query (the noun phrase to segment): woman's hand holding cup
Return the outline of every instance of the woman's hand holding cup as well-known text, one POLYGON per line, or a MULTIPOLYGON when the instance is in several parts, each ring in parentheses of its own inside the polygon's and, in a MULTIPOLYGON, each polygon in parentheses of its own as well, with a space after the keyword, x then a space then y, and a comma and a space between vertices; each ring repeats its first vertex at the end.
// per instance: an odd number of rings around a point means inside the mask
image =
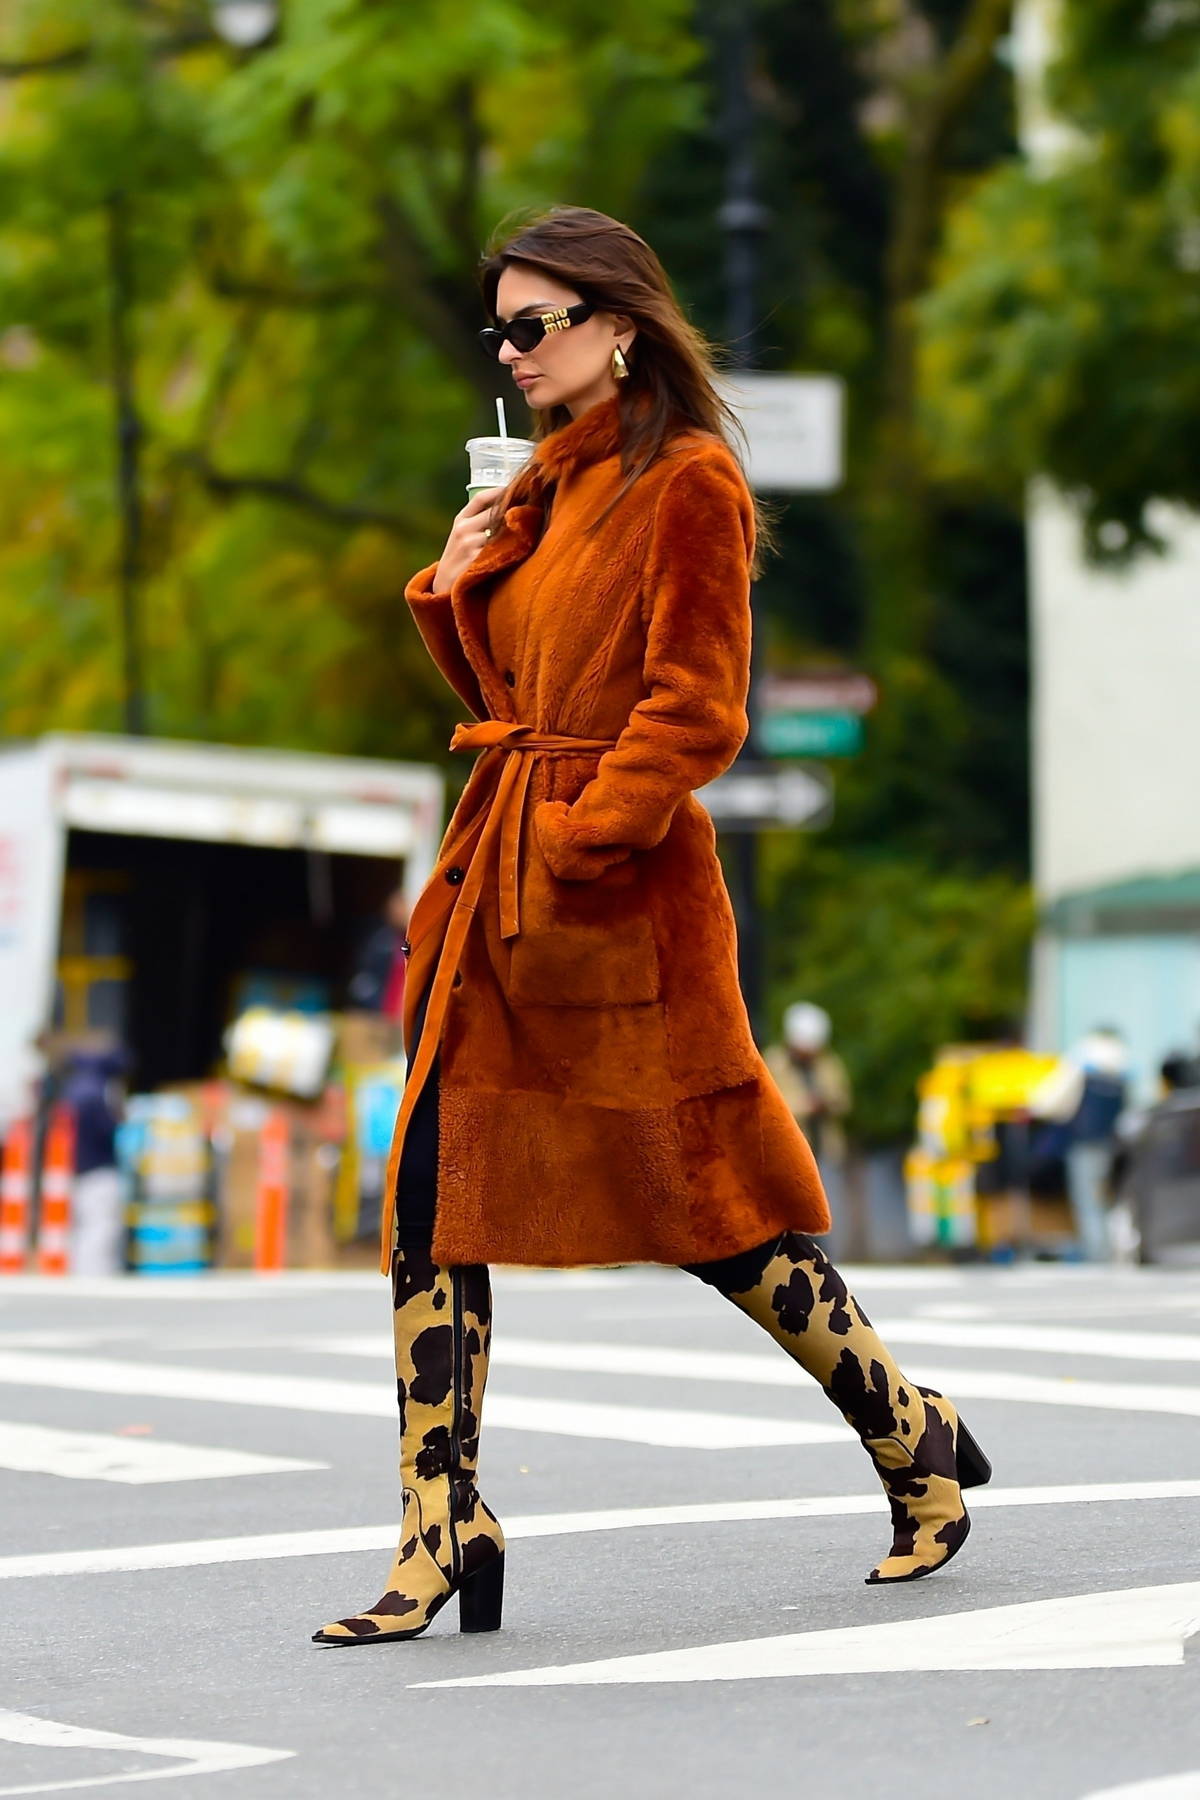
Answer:
POLYGON ((494 487, 473 492, 462 510, 456 515, 435 574, 434 590, 441 593, 449 592, 457 578, 478 557, 489 535, 489 520, 492 508, 502 489, 494 487))

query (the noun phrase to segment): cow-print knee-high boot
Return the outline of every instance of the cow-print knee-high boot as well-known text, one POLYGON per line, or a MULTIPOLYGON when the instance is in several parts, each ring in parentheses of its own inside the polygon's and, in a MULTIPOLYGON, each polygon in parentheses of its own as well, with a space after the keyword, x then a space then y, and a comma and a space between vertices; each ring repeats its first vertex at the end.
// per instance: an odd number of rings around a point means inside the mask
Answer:
POLYGON ((503 1592, 504 1538, 499 1523, 480 1498, 476 1484, 480 1422, 490 1343, 491 1297, 489 1273, 485 1266, 439 1267, 424 1250, 396 1249, 392 1265, 397 1384, 400 1416, 403 1507, 401 1538, 383 1595, 369 1610, 325 1626, 312 1637, 315 1643, 345 1646, 408 1640, 421 1634, 453 1594, 459 1594, 460 1629, 471 1633, 500 1628, 503 1592))
POLYGON ((943 1566, 964 1544, 971 1524, 960 1490, 989 1481, 992 1469, 950 1402, 937 1392, 908 1382, 834 1267, 810 1238, 787 1232, 778 1239, 720 1263, 691 1265, 689 1271, 712 1285, 758 1323, 819 1383, 858 1435, 870 1455, 890 1503, 894 1538, 890 1553, 866 1578, 871 1584, 913 1580, 943 1566))

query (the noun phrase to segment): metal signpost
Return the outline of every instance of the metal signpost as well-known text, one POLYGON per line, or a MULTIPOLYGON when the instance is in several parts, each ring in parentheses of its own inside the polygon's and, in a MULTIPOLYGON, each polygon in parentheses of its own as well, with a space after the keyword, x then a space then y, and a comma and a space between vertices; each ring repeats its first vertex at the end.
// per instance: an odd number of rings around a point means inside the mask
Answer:
MULTIPOLYGON (((720 832, 734 834, 728 859, 732 873, 742 987, 756 1037, 763 1033, 763 963, 757 894, 758 871, 757 834, 766 829, 816 829, 829 823, 833 814, 833 781, 826 770, 810 765, 777 770, 757 759, 767 755, 785 758, 852 755, 861 747, 860 709, 844 699, 828 713, 815 712, 792 693, 779 708, 771 700, 774 678, 760 675, 756 659, 751 671, 751 734, 734 768, 701 794, 720 832)), ((723 384, 724 394, 737 415, 747 442, 747 473, 756 491, 821 492, 839 486, 843 471, 843 385, 836 377, 763 373, 739 368, 723 384)))
MULTIPOLYGON (((721 131, 726 147, 725 192, 718 216, 724 238, 728 338, 733 368, 725 384, 725 395, 740 421, 748 443, 748 478, 761 491, 828 491, 842 482, 843 388, 837 378, 757 372, 761 246, 772 220, 759 196, 756 163, 752 13, 742 0, 706 0, 715 67, 721 89, 721 131)), ((727 856, 738 928, 740 977, 751 1024, 759 1037, 764 1027, 756 833, 762 828, 816 824, 830 817, 832 789, 824 770, 772 770, 756 761, 764 747, 758 738, 757 656, 751 666, 750 735, 734 768, 705 791, 705 799, 720 830, 733 833, 727 856)))

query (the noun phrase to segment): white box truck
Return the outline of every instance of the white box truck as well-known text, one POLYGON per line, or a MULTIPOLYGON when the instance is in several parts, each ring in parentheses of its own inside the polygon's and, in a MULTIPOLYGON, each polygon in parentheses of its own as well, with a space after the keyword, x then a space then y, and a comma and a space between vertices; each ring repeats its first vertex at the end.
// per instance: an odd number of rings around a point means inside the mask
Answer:
POLYGON ((31 1084, 41 1070, 43 1033, 112 1032, 130 1051, 132 1079, 140 1089, 203 1077, 220 1055, 222 1033, 236 1009, 255 1000, 320 1008, 341 1006, 358 949, 398 885, 414 900, 435 861, 444 811, 444 776, 433 766, 104 735, 56 734, 0 749, 0 1129, 28 1107, 31 1084))

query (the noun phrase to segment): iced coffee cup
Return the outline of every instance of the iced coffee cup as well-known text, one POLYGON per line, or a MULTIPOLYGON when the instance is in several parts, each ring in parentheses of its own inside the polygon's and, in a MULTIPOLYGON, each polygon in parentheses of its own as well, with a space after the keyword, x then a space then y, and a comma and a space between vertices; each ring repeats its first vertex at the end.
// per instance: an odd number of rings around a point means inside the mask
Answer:
POLYGON ((532 459, 536 446, 532 441, 520 438, 491 436, 473 438, 466 443, 470 464, 467 492, 469 498, 484 490, 506 487, 512 479, 532 459))

